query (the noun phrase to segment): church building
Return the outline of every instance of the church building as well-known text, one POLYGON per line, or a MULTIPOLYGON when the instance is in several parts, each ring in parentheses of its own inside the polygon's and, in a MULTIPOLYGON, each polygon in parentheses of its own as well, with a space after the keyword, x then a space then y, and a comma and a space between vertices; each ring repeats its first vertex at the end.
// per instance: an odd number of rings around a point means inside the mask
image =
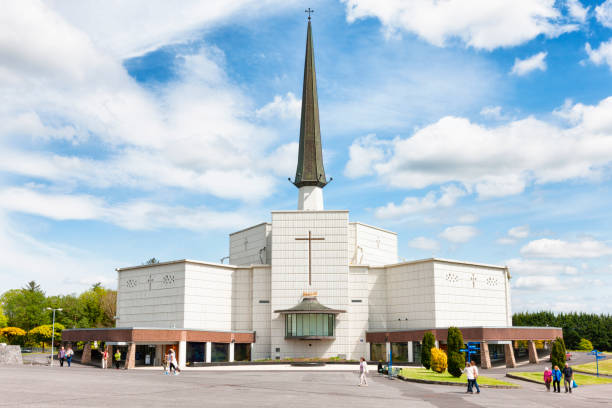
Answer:
POLYGON ((394 232, 352 220, 348 210, 325 209, 323 191, 331 180, 326 177, 323 160, 311 24, 308 20, 297 169, 293 182, 297 190, 297 209, 272 211, 270 220, 229 234, 229 264, 186 259, 117 269, 117 327, 101 329, 70 329, 63 332, 63 342, 87 341, 82 359, 88 361, 91 341, 105 342, 107 346, 124 348, 128 367, 157 364, 169 348, 176 349, 181 367, 214 362, 298 358, 330 358, 388 360, 390 354, 395 362, 418 363, 420 358, 420 342, 426 330, 433 332, 440 347, 445 348, 446 331, 449 326, 460 327, 465 341, 480 342, 479 362, 485 369, 499 359, 511 367, 523 349, 533 363, 539 358, 536 346, 562 335, 559 328, 512 327, 510 287, 511 274, 507 267, 435 258, 400 262, 398 255, 398 235, 394 232))

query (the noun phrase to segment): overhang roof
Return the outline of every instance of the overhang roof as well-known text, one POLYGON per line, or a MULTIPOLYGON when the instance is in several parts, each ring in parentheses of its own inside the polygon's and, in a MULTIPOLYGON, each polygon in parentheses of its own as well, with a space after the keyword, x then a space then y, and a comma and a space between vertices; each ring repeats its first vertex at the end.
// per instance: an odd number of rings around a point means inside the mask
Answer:
POLYGON ((319 303, 316 296, 304 296, 301 302, 292 308, 280 310, 276 310, 273 312, 278 313, 286 314, 293 313, 297 313, 324 314, 329 314, 327 313, 335 314, 344 313, 347 311, 343 310, 330 308, 319 303))

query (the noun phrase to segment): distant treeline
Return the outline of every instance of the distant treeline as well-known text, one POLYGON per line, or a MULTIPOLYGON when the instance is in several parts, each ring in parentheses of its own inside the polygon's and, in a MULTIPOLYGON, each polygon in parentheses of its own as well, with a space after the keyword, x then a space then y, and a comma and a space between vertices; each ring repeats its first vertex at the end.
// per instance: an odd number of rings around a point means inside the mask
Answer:
POLYGON ((555 313, 548 311, 543 311, 539 312, 531 312, 517 313, 513 315, 513 326, 537 326, 544 327, 549 326, 562 328, 565 344, 568 349, 577 349, 579 341, 583 338, 589 340, 595 349, 602 351, 612 351, 612 315, 579 313, 555 313))

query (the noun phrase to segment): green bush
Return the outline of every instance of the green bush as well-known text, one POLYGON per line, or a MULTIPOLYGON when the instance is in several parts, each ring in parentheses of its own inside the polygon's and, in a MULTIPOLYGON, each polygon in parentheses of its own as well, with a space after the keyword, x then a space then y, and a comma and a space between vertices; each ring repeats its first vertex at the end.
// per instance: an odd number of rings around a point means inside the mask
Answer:
POLYGON ((583 338, 579 341, 577 349, 583 351, 591 351, 593 350, 593 346, 592 343, 587 339, 583 338))
POLYGON ((422 342, 421 355, 421 362, 423 366, 427 369, 431 369, 431 349, 435 347, 435 339, 434 335, 430 332, 425 332, 422 342))
POLYGON ((557 366, 561 369, 565 364, 566 358, 566 354, 565 345, 562 338, 558 337, 552 344, 551 354, 550 356, 552 367, 557 366))
POLYGON ((447 355, 443 350, 433 347, 431 350, 431 369, 438 373, 442 373, 446 371, 447 367, 447 355))
POLYGON ((459 350, 464 347, 463 337, 461 331, 456 327, 449 327, 447 339, 448 357, 448 372, 455 377, 459 377, 462 375, 462 371, 465 364, 465 354, 459 350))

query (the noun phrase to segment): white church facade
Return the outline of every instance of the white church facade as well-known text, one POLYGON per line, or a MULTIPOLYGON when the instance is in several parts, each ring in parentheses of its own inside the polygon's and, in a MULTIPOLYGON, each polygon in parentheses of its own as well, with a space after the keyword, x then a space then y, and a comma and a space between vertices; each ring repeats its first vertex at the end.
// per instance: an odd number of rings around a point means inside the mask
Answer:
POLYGON ((115 347, 127 347, 128 365, 155 364, 168 347, 176 348, 181 365, 222 361, 339 357, 349 359, 386 360, 388 355, 405 362, 418 362, 420 340, 425 331, 432 331, 443 346, 446 328, 453 326, 461 328, 466 341, 479 341, 482 346, 482 366, 487 367, 501 355, 511 366, 514 360, 513 341, 528 341, 530 358, 537 360, 533 340, 549 340, 559 336, 560 328, 512 328, 510 273, 507 267, 441 259, 427 259, 400 263, 398 255, 398 236, 394 232, 350 220, 348 210, 325 210, 322 190, 328 183, 323 166, 311 25, 309 20, 307 37, 298 164, 294 184, 298 189, 297 210, 272 211, 269 221, 229 234, 229 264, 206 262, 187 259, 118 269, 117 327, 113 329, 73 329, 64 331, 64 341, 98 340, 115 347))

